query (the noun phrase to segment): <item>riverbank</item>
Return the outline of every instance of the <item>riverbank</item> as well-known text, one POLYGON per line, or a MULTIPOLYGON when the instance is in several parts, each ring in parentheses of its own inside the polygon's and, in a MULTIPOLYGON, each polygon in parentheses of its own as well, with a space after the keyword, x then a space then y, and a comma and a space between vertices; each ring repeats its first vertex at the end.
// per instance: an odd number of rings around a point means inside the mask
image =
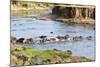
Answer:
POLYGON ((12 2, 11 7, 11 15, 19 16, 24 15, 37 14, 40 16, 36 16, 35 19, 48 20, 60 21, 63 22, 71 24, 93 24, 91 25, 95 24, 95 6, 91 5, 86 5, 88 6, 84 5, 73 5, 69 4, 71 5, 68 4, 64 5, 66 4, 60 5, 62 4, 57 4, 45 3, 33 2, 29 2, 15 1, 16 2, 12 2))
POLYGON ((33 8, 35 7, 30 7, 28 8, 20 6, 21 7, 17 6, 11 5, 11 15, 14 16, 12 15, 17 16, 24 15, 37 14, 42 14, 47 12, 49 8, 40 7, 42 8, 38 7, 33 8))
POLYGON ((63 22, 69 24, 89 24, 94 25, 95 24, 95 20, 90 18, 69 18, 57 17, 56 15, 48 14, 46 15, 41 15, 34 17, 35 19, 40 20, 47 20, 56 21, 63 22))
POLYGON ((29 17, 28 15, 28 18, 33 18, 39 20, 47 20, 58 21, 70 24, 89 24, 94 25, 95 24, 95 20, 90 18, 84 18, 86 19, 82 18, 67 18, 59 17, 55 15, 47 13, 46 13, 48 9, 41 9, 43 10, 36 9, 38 10, 31 9, 27 10, 29 9, 22 9, 18 10, 12 10, 12 13, 11 14, 15 16, 17 15, 18 16, 26 15, 27 18, 27 15, 34 14, 34 13, 39 15, 35 16, 32 17, 32 16, 29 17))
POLYGON ((89 62, 93 60, 90 59, 85 57, 79 56, 73 56, 72 53, 73 55, 72 51, 69 50, 65 51, 61 51, 56 49, 50 50, 38 50, 30 48, 26 46, 22 47, 23 46, 13 46, 15 47, 11 48, 11 64, 12 66, 21 65, 34 65, 49 64, 53 64, 66 63, 81 62, 89 62))

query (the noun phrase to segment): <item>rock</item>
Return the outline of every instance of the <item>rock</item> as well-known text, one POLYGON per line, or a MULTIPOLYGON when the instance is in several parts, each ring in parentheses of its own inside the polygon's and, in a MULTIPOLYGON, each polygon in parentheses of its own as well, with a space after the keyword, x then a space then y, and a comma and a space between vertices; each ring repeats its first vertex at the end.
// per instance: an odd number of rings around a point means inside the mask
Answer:
POLYGON ((38 55, 37 55, 33 58, 33 62, 32 60, 33 64, 37 65, 42 64, 42 60, 40 59, 38 55))
POLYGON ((71 50, 67 50, 67 53, 70 57, 72 55, 72 51, 71 50))
POLYGON ((11 55, 11 66, 16 66, 17 58, 16 56, 11 55))
POLYGON ((52 14, 59 16, 62 14, 62 9, 61 11, 60 6, 55 6, 52 10, 52 14))
POLYGON ((83 57, 73 56, 72 58, 71 56, 72 62, 86 62, 86 61, 90 62, 91 60, 85 57, 83 57))
POLYGON ((53 7, 52 12, 52 14, 57 16, 59 20, 60 19, 63 19, 59 21, 67 22, 71 22, 70 23, 72 22, 79 23, 85 23, 94 24, 94 21, 90 21, 92 20, 90 19, 95 20, 95 7, 94 6, 90 6, 86 7, 77 5, 77 7, 74 7, 74 5, 72 6, 68 7, 70 6, 57 6, 53 7), (76 19, 78 20, 73 20, 76 19), (79 7, 78 8, 78 6, 79 6, 79 7), (66 20, 65 21, 65 19, 66 19, 66 20), (87 20, 88 19, 90 20, 87 20), (87 22, 86 23, 86 21, 87 21, 87 22))
POLYGON ((52 50, 59 51, 61 50, 55 49, 52 50))

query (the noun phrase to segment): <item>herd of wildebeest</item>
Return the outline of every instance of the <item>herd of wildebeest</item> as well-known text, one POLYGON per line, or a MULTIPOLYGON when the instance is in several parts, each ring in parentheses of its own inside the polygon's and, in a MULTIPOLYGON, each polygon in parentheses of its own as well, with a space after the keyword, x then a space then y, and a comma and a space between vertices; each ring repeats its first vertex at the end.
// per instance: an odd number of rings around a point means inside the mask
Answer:
POLYGON ((93 40, 93 37, 91 36, 85 36, 87 37, 81 36, 71 36, 67 34, 68 35, 62 36, 55 36, 57 37, 50 36, 46 36, 44 35, 38 36, 38 39, 28 38, 17 38, 13 36, 12 35, 10 40, 12 45, 13 44, 40 44, 53 43, 66 42, 75 42, 85 40, 93 40))

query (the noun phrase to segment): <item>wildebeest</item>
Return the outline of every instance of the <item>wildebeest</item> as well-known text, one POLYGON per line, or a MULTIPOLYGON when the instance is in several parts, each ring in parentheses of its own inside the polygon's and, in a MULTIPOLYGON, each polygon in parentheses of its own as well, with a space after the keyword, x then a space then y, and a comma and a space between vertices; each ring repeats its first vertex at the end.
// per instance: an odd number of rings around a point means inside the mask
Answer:
POLYGON ((31 38, 30 38, 23 40, 23 43, 26 44, 32 44, 33 43, 33 39, 31 38))
POLYGON ((88 40, 92 40, 92 36, 87 36, 86 39, 88 40))
POLYGON ((42 39, 48 37, 46 36, 42 36, 44 35, 38 37, 42 39))
POLYGON ((24 43, 22 42, 26 39, 24 38, 19 38, 19 40, 18 38, 16 42, 19 43, 24 43))
POLYGON ((12 44, 15 44, 17 39, 16 37, 11 36, 10 41, 12 44))

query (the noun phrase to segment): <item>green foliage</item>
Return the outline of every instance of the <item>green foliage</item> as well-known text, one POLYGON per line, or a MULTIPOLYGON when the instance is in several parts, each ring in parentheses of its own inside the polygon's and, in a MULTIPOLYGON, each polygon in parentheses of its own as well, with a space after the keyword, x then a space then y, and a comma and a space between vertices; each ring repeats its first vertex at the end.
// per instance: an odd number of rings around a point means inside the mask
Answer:
POLYGON ((45 6, 48 7, 50 5, 47 3, 41 3, 45 6))
POLYGON ((12 5, 13 4, 17 4, 17 1, 15 0, 11 0, 12 5))
POLYGON ((22 3, 22 7, 28 8, 26 7, 28 7, 28 4, 24 3, 23 5, 22 3))

